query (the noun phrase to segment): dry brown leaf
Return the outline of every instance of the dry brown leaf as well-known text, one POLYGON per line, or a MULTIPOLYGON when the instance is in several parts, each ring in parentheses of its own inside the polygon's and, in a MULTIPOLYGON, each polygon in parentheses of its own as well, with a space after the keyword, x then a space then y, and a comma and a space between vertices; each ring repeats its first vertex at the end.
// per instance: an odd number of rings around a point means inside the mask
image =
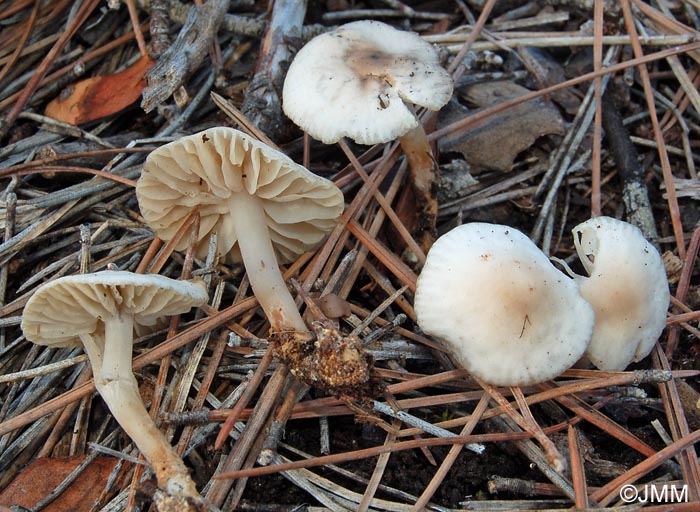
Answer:
POLYGON ((146 84, 144 77, 145 72, 156 63, 147 57, 142 57, 138 62, 120 72, 112 75, 94 77, 83 80, 69 86, 62 91, 60 95, 49 103, 45 110, 45 115, 58 120, 75 125, 90 122, 120 112, 134 103, 139 99, 146 84))
MULTIPOLYGON (((0 506, 8 506, 17 505, 27 508, 31 508, 51 492, 84 460, 86 456, 49 458, 37 459, 21 472, 0 495, 0 506)), ((47 512, 78 512, 90 510, 95 500, 100 496, 109 475, 118 460, 107 457, 99 457, 92 462, 87 467, 67 489, 43 510, 47 512)))
MULTIPOLYGON (((564 134, 563 121, 557 109, 544 99, 539 98, 517 105, 490 117, 472 126, 466 132, 442 137, 439 146, 441 152, 460 152, 471 166, 472 170, 487 169, 510 171, 517 155, 531 146, 538 137, 550 134, 564 134)), ((532 92, 512 82, 504 81, 486 83, 474 84, 462 88, 459 93, 468 102, 478 107, 488 107, 532 92)), ((445 126, 468 116, 472 111, 452 100, 441 112, 439 127, 445 126)))
MULTIPOLYGON (((564 82, 567 78, 565 71, 559 63, 547 50, 540 48, 519 48, 517 51, 525 66, 532 75, 540 88, 549 87, 559 83, 564 82)), ((581 104, 581 98, 576 94, 576 90, 571 88, 566 88, 553 92, 551 95, 552 100, 559 105, 569 114, 574 115, 578 112, 581 104)))

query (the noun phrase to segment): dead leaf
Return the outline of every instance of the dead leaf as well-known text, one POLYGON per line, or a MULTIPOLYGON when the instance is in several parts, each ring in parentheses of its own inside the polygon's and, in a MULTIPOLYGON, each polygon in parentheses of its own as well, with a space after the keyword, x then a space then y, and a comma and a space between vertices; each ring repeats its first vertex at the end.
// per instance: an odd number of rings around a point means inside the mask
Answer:
MULTIPOLYGON (((517 155, 531 146, 538 137, 549 134, 564 134, 563 121, 557 109, 543 98, 538 98, 510 108, 469 127, 468 131, 442 137, 439 146, 441 152, 460 152, 471 166, 473 171, 487 169, 510 171, 517 155)), ((505 81, 474 84, 463 87, 459 94, 476 107, 487 107, 531 92, 515 83, 505 81)), ((439 128, 458 121, 471 114, 471 110, 452 100, 440 113, 439 128)))
MULTIPOLYGON (((17 505, 26 508, 31 508, 52 491, 84 460, 86 456, 76 457, 46 458, 37 459, 21 472, 0 495, 0 505, 7 506, 17 505)), ((91 463, 87 467, 67 489, 43 510, 47 512, 74 512, 89 511, 95 501, 100 495, 107 481, 108 476, 117 463, 116 459, 108 457, 99 457, 91 463)))
POLYGON ((49 103, 45 110, 45 115, 58 120, 75 125, 90 122, 120 112, 137 101, 146 85, 144 74, 156 63, 147 57, 142 57, 138 62, 120 72, 112 75, 94 77, 83 80, 71 85, 62 91, 60 95, 49 103))
MULTIPOLYGON (((567 78, 563 68, 559 63, 547 50, 540 48, 519 48, 517 51, 530 74, 534 76, 537 83, 540 88, 548 87, 565 81, 567 78)), ((581 104, 581 100, 573 88, 565 88, 551 93, 551 97, 554 102, 558 104, 568 113, 572 115, 577 113, 581 104)))

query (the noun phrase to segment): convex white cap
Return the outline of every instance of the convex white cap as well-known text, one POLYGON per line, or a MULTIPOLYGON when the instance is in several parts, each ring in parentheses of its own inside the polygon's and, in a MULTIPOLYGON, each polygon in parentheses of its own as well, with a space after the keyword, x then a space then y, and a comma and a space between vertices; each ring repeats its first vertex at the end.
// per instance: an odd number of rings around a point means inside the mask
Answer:
MULTIPOLYGON (((282 153, 233 128, 215 127, 193 135, 187 136, 160 147, 149 154, 136 187, 136 194, 142 215, 155 234, 166 241, 171 239, 191 212, 197 208, 201 216, 199 238, 196 249, 197 257, 206 258, 211 235, 216 232, 219 252, 225 262, 240 262, 241 258, 235 224, 245 227, 246 219, 232 219, 230 204, 237 194, 246 193, 261 201, 269 234, 279 262, 285 263, 293 261, 301 254, 313 248, 335 225, 344 208, 343 193, 330 181, 314 174, 282 153)), ((188 241, 184 238, 176 248, 180 251, 186 249, 188 241)))
POLYGON ((599 369, 613 371, 624 370, 629 364, 640 360, 648 355, 665 327, 666 315, 670 301, 670 293, 664 265, 660 254, 645 238, 638 228, 626 222, 603 216, 594 218, 580 224, 573 229, 575 246, 579 257, 589 277, 576 277, 582 295, 593 307, 595 314, 595 324, 592 339, 586 352, 588 359, 599 369))
POLYGON ((428 253, 426 263, 419 277, 415 297, 415 309, 419 326, 425 332, 441 339, 466 369, 481 380, 498 386, 517 386, 533 384, 554 378, 570 367, 582 356, 591 337, 594 318, 592 308, 579 294, 576 283, 552 265, 544 253, 525 235, 512 227, 483 223, 471 223, 457 227, 439 238, 428 253))
POLYGON ((395 140, 419 124, 408 103, 421 106, 431 110, 439 110, 452 97, 453 83, 448 72, 440 66, 438 55, 434 47, 415 33, 398 30, 379 21, 356 21, 315 37, 299 51, 288 70, 283 89, 283 110, 292 121, 314 138, 328 144, 347 136, 359 144, 371 145, 395 140))
POLYGON ((27 339, 37 344, 55 347, 82 347, 81 334, 104 340, 104 321, 124 315, 133 316, 134 325, 152 326, 158 318, 188 312, 192 307, 204 305, 208 299, 208 292, 203 281, 180 281, 153 274, 137 274, 125 271, 104 271, 95 273, 62 277, 45 284, 30 298, 24 309, 21 326, 27 339))

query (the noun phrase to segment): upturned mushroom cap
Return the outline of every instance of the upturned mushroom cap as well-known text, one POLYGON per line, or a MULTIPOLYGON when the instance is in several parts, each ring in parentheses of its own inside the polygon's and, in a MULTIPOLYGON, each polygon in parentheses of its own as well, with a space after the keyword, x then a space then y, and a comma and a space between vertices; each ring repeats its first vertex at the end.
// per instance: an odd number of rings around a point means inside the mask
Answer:
POLYGON ((24 309, 21 326, 27 339, 37 344, 56 347, 67 347, 82 346, 80 335, 104 336, 104 324, 102 320, 122 314, 134 315, 134 324, 152 325, 158 317, 184 313, 207 302, 208 298, 206 287, 202 281, 178 281, 163 276, 150 274, 142 275, 124 271, 104 271, 95 273, 62 277, 44 285, 30 298, 24 309))
POLYGON ((558 270, 527 236, 511 227, 482 223, 471 223, 457 227, 439 238, 431 248, 417 284, 415 307, 418 323, 423 331, 442 339, 466 369, 487 383, 504 386, 528 385, 556 377, 576 362, 585 350, 593 329, 593 312, 589 304, 580 297, 575 282, 558 270))
MULTIPOLYGON (((136 192, 141 212, 147 223, 161 239, 170 240, 194 208, 198 208, 201 218, 196 255, 202 258, 206 256, 211 235, 216 232, 219 252, 226 262, 238 262, 241 258, 237 243, 237 238, 227 202, 234 193, 244 191, 262 200, 268 224, 269 234, 280 262, 289 262, 313 247, 335 226, 344 206, 343 194, 333 183, 312 173, 283 154, 235 129, 224 127, 216 127, 178 140, 160 147, 149 154, 136 187, 136 192)), ((176 249, 185 250, 188 240, 183 240, 176 249)))
POLYGON ((608 217, 596 217, 578 225, 573 229, 574 241, 578 255, 589 277, 577 277, 581 295, 592 305, 595 313, 595 327, 586 355, 593 364, 600 369, 612 371, 625 369, 631 362, 640 360, 648 355, 665 327, 667 310, 670 302, 670 292, 663 262, 658 252, 644 237, 639 229, 629 223, 608 217))
POLYGON ((433 46, 414 33, 401 31, 378 21, 356 21, 315 37, 299 51, 288 70, 283 89, 283 110, 290 119, 313 137, 325 143, 333 143, 346 136, 361 144, 373 144, 391 141, 417 126, 418 122, 407 102, 437 111, 450 100, 453 89, 452 77, 440 65, 437 53, 433 46))

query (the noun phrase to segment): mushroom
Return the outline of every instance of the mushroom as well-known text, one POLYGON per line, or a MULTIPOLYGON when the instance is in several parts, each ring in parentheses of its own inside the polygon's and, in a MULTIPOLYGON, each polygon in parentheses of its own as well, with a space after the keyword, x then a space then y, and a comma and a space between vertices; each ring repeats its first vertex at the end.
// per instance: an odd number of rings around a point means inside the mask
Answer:
POLYGON ((132 369, 132 352, 134 325, 153 325, 157 318, 187 312, 193 307, 206 303, 208 294, 203 281, 179 281, 157 275, 142 275, 129 272, 108 270, 97 273, 63 277, 52 281, 39 288, 28 301, 24 309, 21 326, 27 339, 38 344, 53 347, 68 347, 83 346, 92 367, 95 386, 115 418, 153 467, 159 486, 174 496, 200 498, 195 486, 184 463, 154 423, 144 405, 132 369))
MULTIPOLYGON (((227 262, 243 262, 253 290, 274 331, 307 331, 305 325, 279 271, 278 261, 289 262, 313 247, 335 226, 344 206, 343 194, 332 182, 315 175, 280 152, 232 128, 216 127, 178 140, 160 147, 149 154, 136 187, 136 192, 141 212, 146 222, 160 238, 169 241, 192 210, 197 208, 202 218, 196 254, 202 258, 206 253, 211 235, 216 232, 219 252, 227 262)), ((178 249, 184 249, 185 240, 178 249)))
POLYGON ((501 386, 519 386, 537 383, 556 377, 576 362, 584 352, 592 333, 594 317, 591 306, 579 295, 576 283, 553 266, 548 259, 527 236, 511 227, 482 223, 469 223, 455 228, 439 238, 428 253, 426 263, 418 279, 415 297, 415 310, 418 323, 422 330, 441 339, 466 369, 486 383, 501 386))
POLYGON ((283 110, 289 118, 311 136, 329 145, 347 136, 358 143, 368 145, 388 142, 398 138, 409 161, 413 187, 417 198, 423 198, 416 216, 425 228, 419 235, 424 251, 428 249, 434 239, 437 205, 433 189, 438 185, 438 171, 425 131, 412 109, 411 104, 438 111, 452 96, 453 84, 450 74, 441 66, 435 48, 415 33, 398 30, 381 22, 368 20, 349 23, 315 37, 300 50, 290 65, 283 87, 283 110))
POLYGON ((624 370, 631 362, 641 360, 649 354, 665 326, 667 309, 670 303, 670 292, 663 262, 659 252, 645 238, 638 228, 626 222, 603 216, 591 219, 580 224, 573 229, 574 241, 578 255, 589 277, 574 276, 579 285, 580 293, 593 307, 595 314, 595 324, 591 341, 586 352, 587 357, 598 369, 611 371, 624 370))

